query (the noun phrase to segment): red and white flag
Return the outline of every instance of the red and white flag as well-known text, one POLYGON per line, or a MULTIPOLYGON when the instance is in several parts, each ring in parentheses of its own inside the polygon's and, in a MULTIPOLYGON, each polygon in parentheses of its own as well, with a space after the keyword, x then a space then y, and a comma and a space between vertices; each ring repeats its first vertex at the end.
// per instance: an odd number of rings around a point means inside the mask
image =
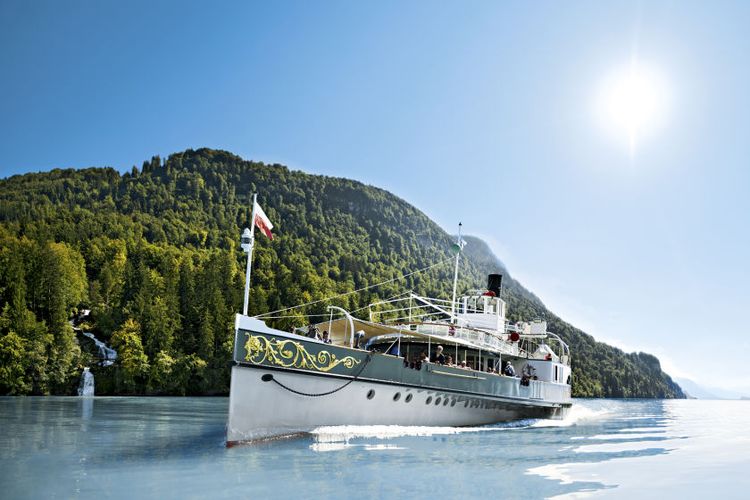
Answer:
POLYGON ((273 236, 271 231, 273 227, 273 225, 267 216, 264 212, 259 204, 255 203, 254 211, 255 213, 254 224, 269 238, 273 241, 273 236))

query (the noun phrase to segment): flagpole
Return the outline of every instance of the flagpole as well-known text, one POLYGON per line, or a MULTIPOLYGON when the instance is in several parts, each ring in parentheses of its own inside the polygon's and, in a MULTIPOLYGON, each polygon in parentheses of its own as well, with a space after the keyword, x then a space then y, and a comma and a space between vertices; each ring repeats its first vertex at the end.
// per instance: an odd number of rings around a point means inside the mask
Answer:
POLYGON ((257 201, 257 193, 253 195, 253 205, 251 213, 250 228, 248 231, 247 227, 243 233, 242 244, 243 248, 248 254, 246 269, 246 277, 244 299, 243 315, 247 316, 248 312, 251 266, 252 256, 254 245, 254 234, 255 220, 257 201))
POLYGON ((458 274, 459 258, 462 247, 461 233, 462 225, 463 224, 459 223, 459 228, 457 240, 457 249, 455 266, 453 288, 453 293, 451 307, 451 322, 455 324, 455 307, 457 287, 457 278, 458 274))

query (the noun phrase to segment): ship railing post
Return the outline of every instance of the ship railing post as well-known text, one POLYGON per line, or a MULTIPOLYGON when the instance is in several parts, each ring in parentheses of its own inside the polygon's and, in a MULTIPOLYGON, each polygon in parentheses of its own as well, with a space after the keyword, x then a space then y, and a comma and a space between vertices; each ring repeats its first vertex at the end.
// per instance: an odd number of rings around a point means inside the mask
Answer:
MULTIPOLYGON (((354 347, 354 323, 352 317, 349 312, 342 308, 337 306, 333 306, 329 305, 328 308, 330 310, 335 310, 339 311, 344 314, 348 321, 351 330, 350 337, 350 347, 354 347)), ((329 336, 332 334, 329 330, 329 336)))
POLYGON ((329 325, 328 329, 329 339, 332 334, 332 323, 333 311, 331 310, 329 318, 329 325))

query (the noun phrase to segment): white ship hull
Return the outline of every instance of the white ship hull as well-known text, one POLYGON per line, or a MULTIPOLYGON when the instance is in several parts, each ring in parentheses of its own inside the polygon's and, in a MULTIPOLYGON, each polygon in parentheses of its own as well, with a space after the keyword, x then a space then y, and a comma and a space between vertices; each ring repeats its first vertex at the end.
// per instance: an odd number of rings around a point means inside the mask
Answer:
POLYGON ((232 378, 227 436, 227 445, 276 437, 291 436, 307 433, 320 426, 343 425, 465 426, 483 425, 522 418, 562 418, 569 405, 563 404, 552 406, 538 404, 532 401, 516 401, 495 397, 473 396, 445 390, 411 387, 390 383, 356 380, 337 392, 323 396, 309 396, 297 394, 283 387, 310 394, 323 394, 338 389, 349 381, 345 378, 315 375, 285 370, 270 370, 258 367, 236 365, 232 369, 232 378))

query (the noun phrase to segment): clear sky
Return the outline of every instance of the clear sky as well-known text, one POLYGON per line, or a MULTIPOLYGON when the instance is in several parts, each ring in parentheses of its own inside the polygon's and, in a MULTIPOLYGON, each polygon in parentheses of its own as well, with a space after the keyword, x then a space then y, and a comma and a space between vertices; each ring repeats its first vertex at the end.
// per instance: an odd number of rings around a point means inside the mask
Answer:
MULTIPOLYGON (((198 2, 0 1, 0 176, 59 167, 113 166, 124 171, 150 157, 203 146, 230 150, 248 159, 282 163, 309 172, 348 177, 386 188, 416 205, 451 233, 461 220, 467 232, 486 238, 510 270, 557 314, 601 339, 629 350, 644 350, 658 355, 669 374, 690 377, 708 386, 741 387, 750 394, 748 258, 750 254, 750 2, 661 1, 635 2, 433 2, 198 2), (602 115, 602 97, 623 81, 622 68, 645 68, 654 114, 634 129, 617 128, 618 117, 602 115)), ((626 102, 625 113, 643 104, 626 102)))

